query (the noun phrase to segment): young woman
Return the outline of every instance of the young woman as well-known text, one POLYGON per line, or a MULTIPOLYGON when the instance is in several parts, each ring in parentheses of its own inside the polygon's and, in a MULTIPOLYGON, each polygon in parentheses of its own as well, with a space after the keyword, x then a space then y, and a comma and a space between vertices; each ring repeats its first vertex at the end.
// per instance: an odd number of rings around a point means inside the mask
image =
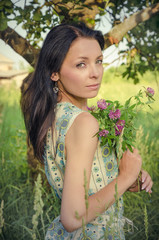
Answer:
MULTIPOLYGON (((134 185, 141 169, 142 160, 136 148, 133 153, 128 150, 124 153, 119 165, 119 170, 115 154, 111 152, 108 146, 101 147, 98 138, 93 136, 98 132, 99 128, 98 122, 87 110, 87 99, 92 98, 96 96, 100 87, 102 79, 103 71, 102 61, 103 57, 102 51, 104 47, 104 39, 101 32, 90 29, 83 24, 62 24, 53 28, 47 36, 40 53, 38 63, 29 86, 25 94, 22 106, 27 129, 30 141, 33 146, 35 154, 45 165, 46 175, 50 184, 54 189, 57 195, 61 200, 61 211, 60 216, 55 219, 47 230, 46 239, 105 239, 125 239, 123 229, 124 222, 123 211, 122 194, 129 189, 136 192, 134 185), (118 197, 118 204, 115 202, 118 197), (88 189, 88 198, 86 193, 88 189)), ((142 171, 142 188, 151 193, 152 181, 150 176, 146 171, 142 171)))

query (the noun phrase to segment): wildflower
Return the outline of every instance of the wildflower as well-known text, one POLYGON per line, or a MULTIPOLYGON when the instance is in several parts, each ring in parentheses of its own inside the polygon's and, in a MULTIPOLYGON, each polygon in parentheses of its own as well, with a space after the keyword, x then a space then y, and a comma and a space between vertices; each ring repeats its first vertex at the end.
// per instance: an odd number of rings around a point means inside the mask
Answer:
POLYGON ((115 130, 115 134, 116 136, 121 134, 122 131, 125 125, 125 120, 121 120, 119 119, 116 124, 115 130))
POLYGON ((117 109, 114 114, 115 118, 115 119, 119 119, 121 115, 121 113, 119 109, 117 109))
POLYGON ((99 134, 100 137, 105 136, 107 136, 109 133, 109 131, 104 129, 105 130, 100 131, 99 134))
POLYGON ((105 100, 103 99, 99 99, 101 100, 97 101, 97 105, 99 109, 100 108, 102 110, 107 108, 107 104, 105 100))
POLYGON ((121 113, 119 109, 118 108, 115 112, 111 110, 110 109, 109 118, 114 120, 115 119, 119 119, 121 115, 121 113))
POLYGON ((110 109, 109 118, 114 120, 114 112, 111 110, 110 109))
POLYGON ((110 147, 115 149, 119 159, 121 158, 122 151, 125 151, 127 147, 131 149, 135 142, 135 132, 136 130, 134 126, 135 124, 135 120, 138 115, 139 105, 143 106, 144 105, 148 104, 148 106, 154 101, 153 96, 155 93, 154 89, 148 87, 147 90, 144 86, 144 91, 140 90, 138 94, 132 98, 136 101, 131 104, 132 97, 127 100, 124 105, 121 105, 119 101, 115 101, 113 102, 109 100, 102 99, 97 102, 97 107, 92 106, 91 108, 88 108, 93 116, 97 119, 99 123, 100 131, 97 133, 100 138, 101 145, 103 146, 107 144, 110 147), (143 95, 147 99, 143 101, 143 95), (120 119, 121 115, 123 120, 120 119), (148 102, 147 100, 148 97, 148 102))
POLYGON ((153 96, 155 92, 154 89, 153 89, 149 87, 148 86, 146 93, 146 95, 152 97, 153 96))
POLYGON ((87 109, 90 111, 95 111, 96 110, 96 106, 92 105, 94 106, 88 107, 87 105, 87 109))

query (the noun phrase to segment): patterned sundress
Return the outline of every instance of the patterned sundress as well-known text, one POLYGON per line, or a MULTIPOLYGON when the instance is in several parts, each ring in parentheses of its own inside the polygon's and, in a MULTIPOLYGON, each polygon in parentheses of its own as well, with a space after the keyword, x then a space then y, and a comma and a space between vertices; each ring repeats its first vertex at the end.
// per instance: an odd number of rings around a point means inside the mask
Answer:
MULTIPOLYGON (((76 117, 83 111, 72 104, 68 102, 62 102, 57 104, 56 112, 56 116, 54 128, 53 137, 51 127, 48 131, 46 140, 45 161, 45 170, 47 178, 50 184, 53 188, 57 196, 61 199, 63 187, 65 166, 66 162, 64 148, 65 150, 65 137, 68 131, 76 117)), ((60 220, 60 216, 53 220, 48 229, 46 235, 45 240, 65 240, 71 239, 80 240, 84 239, 91 240, 105 239, 112 240, 125 240, 123 228, 124 223, 123 212, 123 202, 122 197, 102 214, 97 217, 91 222, 75 231, 70 233, 66 231, 62 224, 60 220)), ((100 147, 100 140, 98 144, 93 161, 92 166, 88 195, 93 195, 113 180, 118 174, 118 168, 115 154, 111 151, 107 145, 100 147)))

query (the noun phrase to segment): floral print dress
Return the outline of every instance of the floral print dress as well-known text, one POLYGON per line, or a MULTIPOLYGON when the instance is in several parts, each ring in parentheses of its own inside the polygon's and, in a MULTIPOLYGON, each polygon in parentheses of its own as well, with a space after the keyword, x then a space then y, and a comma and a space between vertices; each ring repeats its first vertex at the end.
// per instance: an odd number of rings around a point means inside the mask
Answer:
MULTIPOLYGON (((57 104, 56 112, 55 127, 56 131, 53 132, 53 138, 51 128, 48 130, 46 142, 45 161, 45 170, 47 178, 50 184, 53 188, 57 196, 61 199, 63 187, 65 166, 66 163, 64 150, 65 148, 65 137, 68 131, 76 117, 83 111, 72 104, 68 102, 62 102, 57 104)), ((121 197, 118 202, 114 204, 109 208, 102 214, 86 225, 71 233, 67 232, 63 226, 60 221, 60 216, 53 220, 48 229, 44 240, 63 240, 73 239, 80 240, 85 239, 90 240, 105 239, 114 240, 125 239, 123 229, 124 222, 123 213, 123 202, 121 197)), ((90 195, 94 194, 105 186, 113 180, 118 174, 118 168, 115 154, 111 152, 108 146, 101 147, 99 141, 92 164, 92 168, 89 188, 88 193, 90 195)))

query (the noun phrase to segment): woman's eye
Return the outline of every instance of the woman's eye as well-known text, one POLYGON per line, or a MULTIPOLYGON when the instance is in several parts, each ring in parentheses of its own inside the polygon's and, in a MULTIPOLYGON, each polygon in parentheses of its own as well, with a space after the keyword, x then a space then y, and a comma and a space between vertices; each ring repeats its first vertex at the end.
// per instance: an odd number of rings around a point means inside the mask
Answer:
POLYGON ((97 64, 102 64, 103 62, 103 60, 102 59, 98 59, 97 62, 97 64))
POLYGON ((85 67, 85 63, 80 63, 76 65, 77 68, 81 68, 85 67))

